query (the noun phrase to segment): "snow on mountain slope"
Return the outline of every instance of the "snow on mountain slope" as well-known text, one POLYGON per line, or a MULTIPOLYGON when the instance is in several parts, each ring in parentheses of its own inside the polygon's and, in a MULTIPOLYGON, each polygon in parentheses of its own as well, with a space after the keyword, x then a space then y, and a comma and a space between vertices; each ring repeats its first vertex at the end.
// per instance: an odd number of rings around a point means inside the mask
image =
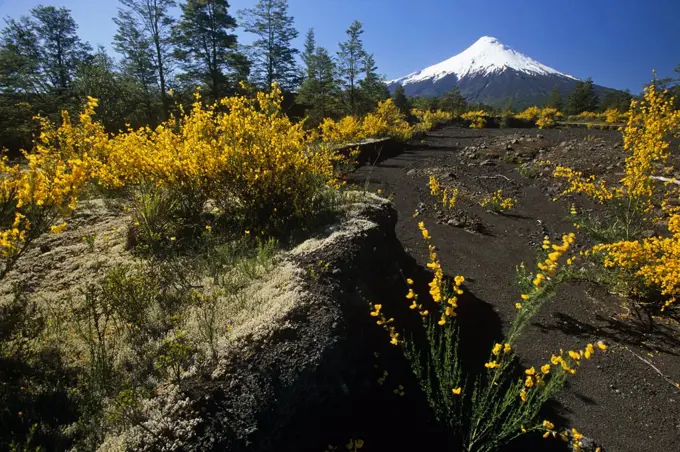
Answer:
POLYGON ((485 76, 500 73, 507 69, 511 69, 518 72, 533 75, 548 75, 568 78, 574 80, 579 80, 574 77, 560 72, 542 64, 506 46, 493 37, 484 36, 463 52, 451 58, 422 70, 388 82, 388 84, 399 84, 406 85, 427 80, 434 82, 444 77, 454 75, 459 79, 470 76, 481 75, 485 76))

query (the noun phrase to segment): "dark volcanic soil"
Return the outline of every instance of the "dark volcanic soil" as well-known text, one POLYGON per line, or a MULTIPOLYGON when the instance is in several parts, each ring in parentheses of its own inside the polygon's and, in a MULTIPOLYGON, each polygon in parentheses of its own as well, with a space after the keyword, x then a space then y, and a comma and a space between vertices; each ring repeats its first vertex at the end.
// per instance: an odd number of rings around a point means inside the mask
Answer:
MULTIPOLYGON (((520 294, 514 285, 515 267, 524 261, 531 269, 542 237, 547 234, 554 240, 575 229, 567 220, 569 205, 567 201, 551 201, 558 188, 547 169, 533 163, 542 160, 567 164, 582 170, 614 177, 624 169, 620 132, 577 129, 540 131, 536 130, 491 129, 477 130, 446 127, 411 143, 403 153, 373 166, 362 167, 353 176, 353 182, 391 198, 399 213, 397 235, 402 245, 419 265, 425 266, 427 253, 416 224, 424 220, 440 251, 440 257, 447 275, 461 274, 466 277, 467 302, 478 307, 460 305, 459 321, 473 326, 480 336, 493 337, 511 320, 520 294), (463 194, 488 193, 501 188, 519 201, 517 206, 508 216, 489 213, 471 201, 463 199, 459 204, 466 218, 451 220, 438 211, 426 185, 431 172, 447 185, 458 187, 463 194), (521 176, 517 170, 523 161, 534 170, 530 178, 521 176), (492 315, 486 319, 477 315, 485 305, 492 315)), ((524 366, 540 365, 559 349, 582 348, 590 341, 605 340, 611 348, 583 364, 553 408, 559 428, 574 427, 610 451, 631 452, 680 450, 680 390, 671 383, 680 381, 680 330, 674 320, 656 318, 652 325, 646 316, 636 314, 627 300, 608 293, 606 289, 575 283, 564 287, 532 322, 517 347, 524 366)), ((396 430, 389 435, 408 436, 403 430, 396 430)), ((585 238, 579 237, 577 243, 586 244, 585 238)))

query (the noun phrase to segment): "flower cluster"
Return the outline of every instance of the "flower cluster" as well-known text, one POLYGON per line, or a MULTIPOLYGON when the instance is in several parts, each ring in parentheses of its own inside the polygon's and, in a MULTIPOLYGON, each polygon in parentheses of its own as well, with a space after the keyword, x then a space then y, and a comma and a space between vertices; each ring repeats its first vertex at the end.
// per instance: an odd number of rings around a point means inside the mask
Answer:
POLYGON ((337 121, 327 117, 320 126, 322 142, 335 144, 353 142, 368 138, 393 137, 402 140, 409 140, 415 131, 408 123, 390 98, 379 103, 375 111, 368 114, 363 118, 359 119, 353 116, 349 116, 337 121))
POLYGON ((470 122, 470 128, 478 128, 480 129, 485 127, 487 122, 488 114, 486 111, 482 110, 476 111, 470 111, 465 113, 460 117, 464 120, 470 122))
POLYGON ((552 175, 557 178, 561 178, 566 180, 567 186, 557 198, 573 193, 580 193, 601 203, 611 200, 618 192, 617 190, 608 188, 605 181, 597 178, 593 175, 586 177, 580 172, 567 167, 557 166, 552 175))
POLYGON ((422 132, 430 130, 439 125, 448 123, 453 120, 454 116, 452 113, 439 110, 434 111, 414 109, 410 113, 417 119, 416 130, 422 132))
POLYGON ((0 253, 3 263, 2 276, 8 271, 16 260, 39 235, 51 230, 57 234, 65 229, 64 223, 54 226, 57 220, 68 216, 77 206, 78 200, 86 184, 92 180, 97 166, 96 157, 102 152, 102 143, 108 138, 102 125, 92 120, 97 103, 96 99, 88 98, 78 122, 73 123, 68 113, 63 112, 61 125, 56 126, 44 118, 40 118, 41 132, 32 151, 22 151, 26 163, 10 163, 6 157, 0 158, 0 253))
MULTIPOLYGON (((447 323, 447 319, 456 316, 455 310, 458 306, 458 296, 463 294, 462 285, 465 281, 464 277, 459 275, 455 277, 452 284, 448 284, 445 280, 441 264, 437 254, 435 246, 431 242, 431 237, 423 222, 419 222, 418 226, 424 239, 428 244, 429 258, 427 266, 433 273, 433 278, 428 284, 430 288, 429 292, 433 301, 439 305, 440 311, 440 319, 438 323, 441 327, 447 323)), ((425 316, 429 313, 420 309, 421 315, 425 316)), ((415 295, 410 288, 407 298, 411 295, 415 295)))
POLYGON ((505 197, 502 188, 492 194, 486 195, 480 200, 480 205, 489 209, 495 212, 503 212, 511 210, 515 206, 516 202, 512 197, 505 197))
MULTIPOLYGON (((623 133, 624 149, 627 155, 624 175, 618 186, 611 188, 594 176, 584 177, 582 173, 563 167, 557 167, 553 175, 566 179, 568 185, 562 194, 581 193, 603 204, 610 205, 617 225, 623 225, 625 235, 593 247, 592 252, 603 254, 604 267, 620 271, 632 284, 635 292, 641 293, 650 289, 658 291, 666 298, 664 308, 675 301, 680 294, 680 219, 677 209, 670 207, 669 199, 678 195, 667 186, 662 189, 653 178, 663 167, 669 156, 670 138, 680 128, 680 111, 674 109, 673 99, 651 86, 646 88, 642 101, 632 101, 623 133), (640 231, 642 222, 651 223, 660 220, 667 221, 669 234, 638 239, 631 231, 640 231), (656 217, 654 206, 661 201, 663 209, 662 217, 656 217)), ((608 112, 609 120, 613 119, 614 112, 608 112)))
POLYGON ((431 195, 437 198, 441 201, 442 206, 447 209, 452 209, 455 207, 458 197, 458 189, 454 187, 455 188, 445 188, 441 186, 441 185, 435 176, 431 175, 429 179, 429 186, 431 195))
POLYGON ((541 108, 536 106, 531 106, 515 116, 519 119, 533 122, 540 129, 550 128, 556 126, 557 120, 562 118, 562 114, 557 109, 548 107, 541 108))

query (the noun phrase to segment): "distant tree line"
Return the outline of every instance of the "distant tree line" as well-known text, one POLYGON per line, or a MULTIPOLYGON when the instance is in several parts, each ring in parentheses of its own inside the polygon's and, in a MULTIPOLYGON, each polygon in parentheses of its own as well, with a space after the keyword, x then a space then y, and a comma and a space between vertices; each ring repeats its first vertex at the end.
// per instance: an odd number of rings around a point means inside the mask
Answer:
POLYGON ((258 90, 268 90, 275 81, 301 116, 308 115, 310 124, 316 124, 324 118, 351 114, 360 115, 375 108, 377 102, 390 97, 383 78, 378 74, 374 57, 363 48, 363 25, 355 21, 347 31, 347 39, 340 44, 336 56, 316 44, 313 29, 308 32, 300 68, 297 59, 299 52, 291 43, 298 35, 286 0, 258 0, 253 7, 233 13, 228 0, 119 0, 118 14, 113 20, 117 28, 112 45, 119 55, 115 58, 102 47, 94 49, 78 37, 78 26, 67 7, 36 6, 26 16, 7 20, 0 32, 0 149, 30 148, 37 124, 33 119, 37 114, 57 119, 62 110, 77 111, 87 95, 100 99, 97 115, 109 132, 114 132, 129 127, 154 126, 169 118, 178 104, 189 104, 198 85, 203 98, 209 102, 237 93, 248 94, 258 90), (236 32, 238 27, 256 38, 250 45, 240 45, 236 32))
MULTIPOLYGON (((610 90, 601 98, 595 92, 592 80, 589 78, 584 81, 577 81, 573 90, 564 99, 556 85, 544 102, 543 106, 554 108, 563 113, 570 115, 576 115, 586 111, 593 112, 602 112, 611 108, 621 111, 627 111, 633 97, 628 90, 624 91, 610 90)), ((491 114, 499 115, 504 112, 513 110, 512 99, 508 100, 505 106, 500 108, 480 103, 470 103, 464 97, 457 86, 439 97, 421 97, 409 98, 405 95, 404 88, 400 85, 394 89, 393 97, 395 104, 405 111, 412 107, 427 110, 439 109, 459 115, 467 111, 476 110, 484 110, 491 114)), ((676 79, 668 79, 658 80, 655 82, 663 87, 674 89, 680 94, 680 77, 676 79)), ((677 70, 680 75, 680 66, 677 70)))

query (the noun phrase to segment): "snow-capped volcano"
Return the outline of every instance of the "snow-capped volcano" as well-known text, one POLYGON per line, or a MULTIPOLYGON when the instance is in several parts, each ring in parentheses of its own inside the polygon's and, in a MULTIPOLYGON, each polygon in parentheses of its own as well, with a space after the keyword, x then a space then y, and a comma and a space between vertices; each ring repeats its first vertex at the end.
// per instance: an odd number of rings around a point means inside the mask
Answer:
MULTIPOLYGON (((505 45, 495 38, 484 35, 471 46, 459 54, 432 66, 388 82, 391 91, 398 85, 402 85, 409 96, 436 97, 448 91, 454 86, 458 86, 461 92, 469 101, 501 106, 511 99, 514 105, 519 107, 524 104, 542 103, 555 85, 564 97, 573 89, 578 79, 547 66, 505 45)), ((595 87, 599 91, 608 89, 600 87, 595 87)))
POLYGON ((576 80, 575 78, 544 65, 518 52, 503 44, 496 38, 485 36, 479 39, 471 46, 461 53, 440 63, 388 83, 399 83, 403 85, 429 79, 436 81, 448 75, 455 75, 460 78, 477 74, 487 75, 502 72, 507 69, 511 69, 531 75, 554 75, 566 77, 576 80))

